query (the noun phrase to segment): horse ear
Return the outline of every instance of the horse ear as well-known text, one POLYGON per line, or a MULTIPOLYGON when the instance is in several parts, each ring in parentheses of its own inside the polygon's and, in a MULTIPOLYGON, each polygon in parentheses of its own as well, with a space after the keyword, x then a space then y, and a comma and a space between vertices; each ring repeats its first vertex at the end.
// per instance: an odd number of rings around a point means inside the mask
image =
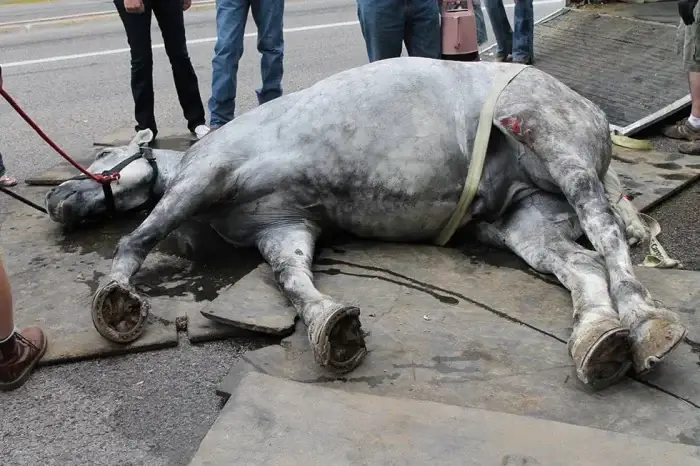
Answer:
POLYGON ((137 132, 133 139, 130 141, 129 146, 138 146, 149 143, 154 139, 153 131, 149 129, 145 129, 137 132))

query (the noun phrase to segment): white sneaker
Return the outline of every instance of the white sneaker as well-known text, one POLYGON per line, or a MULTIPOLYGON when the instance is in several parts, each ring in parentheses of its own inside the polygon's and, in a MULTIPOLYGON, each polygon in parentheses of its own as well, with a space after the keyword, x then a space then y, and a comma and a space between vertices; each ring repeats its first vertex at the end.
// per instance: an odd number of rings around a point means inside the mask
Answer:
POLYGON ((198 125, 194 130, 195 136, 196 134, 197 139, 201 139, 205 136, 210 132, 210 128, 205 125, 198 125))

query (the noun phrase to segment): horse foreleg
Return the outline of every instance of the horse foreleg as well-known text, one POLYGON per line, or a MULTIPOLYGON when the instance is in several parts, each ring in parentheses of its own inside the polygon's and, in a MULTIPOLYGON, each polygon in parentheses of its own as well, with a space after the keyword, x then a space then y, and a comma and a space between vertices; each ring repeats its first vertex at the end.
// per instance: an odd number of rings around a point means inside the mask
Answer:
POLYGON ((359 308, 338 303, 331 297, 323 294, 314 287, 311 266, 315 246, 316 234, 313 228, 304 223, 285 226, 275 226, 264 229, 259 233, 257 243, 260 252, 273 271, 278 285, 284 295, 292 304, 301 318, 308 328, 308 336, 316 361, 322 366, 326 366, 341 372, 351 371, 361 363, 367 353, 359 316, 360 312, 359 308))
POLYGON ((120 240, 116 248, 110 273, 99 287, 92 300, 92 317, 94 326, 104 338, 117 343, 129 343, 137 339, 144 331, 150 308, 148 301, 137 292, 131 283, 131 279, 138 271, 151 250, 182 223, 215 196, 209 183, 185 181, 188 177, 184 176, 182 182, 174 184, 165 194, 148 216, 133 232, 120 240))

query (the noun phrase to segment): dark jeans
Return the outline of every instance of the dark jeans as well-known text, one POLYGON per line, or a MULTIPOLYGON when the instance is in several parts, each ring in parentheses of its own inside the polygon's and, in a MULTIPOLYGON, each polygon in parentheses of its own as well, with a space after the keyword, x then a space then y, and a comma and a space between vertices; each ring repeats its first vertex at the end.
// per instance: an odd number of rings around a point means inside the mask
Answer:
POLYGON ((534 59, 534 19, 533 0, 515 0, 514 11, 514 26, 512 30, 502 0, 484 0, 485 5, 497 43, 497 54, 505 56, 512 53, 512 60, 526 62, 534 59))
POLYGON ((150 129, 157 134, 157 127, 154 113, 153 60, 151 38, 151 18, 153 13, 161 30, 166 53, 171 64, 177 95, 190 131, 206 122, 204 109, 198 86, 198 81, 187 50, 183 11, 181 0, 144 0, 145 12, 141 14, 126 13, 123 0, 113 0, 125 29, 131 53, 131 86, 135 107, 136 130, 150 129))
POLYGON ((6 171, 2 157, 2 155, 0 152, 0 177, 4 176, 6 171))
POLYGON ((409 56, 415 56, 433 58, 441 58, 441 48, 440 13, 437 0, 357 0, 357 7, 358 17, 365 42, 368 56, 370 62, 401 56, 402 46, 404 42, 409 56))
POLYGON ((212 92, 209 100, 210 126, 216 128, 224 125, 234 118, 238 67, 239 61, 243 54, 244 44, 244 33, 249 10, 250 10, 257 28, 257 49, 261 54, 260 68, 262 81, 262 86, 256 90, 258 101, 261 105, 282 95, 283 61, 284 51, 283 28, 284 0, 217 0, 216 5, 217 37, 212 64, 212 92))

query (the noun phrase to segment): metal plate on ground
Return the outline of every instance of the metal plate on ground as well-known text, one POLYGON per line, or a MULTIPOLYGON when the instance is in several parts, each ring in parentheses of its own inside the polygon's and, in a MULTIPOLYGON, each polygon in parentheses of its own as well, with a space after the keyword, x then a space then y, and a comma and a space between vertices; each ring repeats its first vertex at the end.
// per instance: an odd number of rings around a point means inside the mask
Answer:
POLYGON ((248 373, 201 443, 190 465, 282 465, 289 466, 366 464, 371 465, 417 464, 426 465, 550 465, 628 465, 637 464, 700 465, 700 448, 687 446, 534 418, 426 401, 353 393, 294 382, 257 373, 248 373))
MULTIPOLYGON (((370 353, 360 368, 340 378, 318 368, 310 351, 304 325, 298 324, 297 331, 280 344, 247 353, 244 357, 248 367, 270 375, 352 391, 441 402, 524 415, 651 437, 656 439, 700 444, 700 374, 697 351, 699 318, 692 307, 697 299, 700 273, 683 271, 639 270, 640 277, 656 297, 680 312, 690 332, 689 338, 652 377, 653 384, 627 380, 602 392, 590 393, 575 379, 565 343, 571 330, 571 297, 564 288, 542 280, 511 254, 490 251, 487 256, 468 256, 454 249, 388 244, 354 243, 323 251, 314 268, 315 280, 321 292, 362 308, 363 327, 370 332, 368 339, 370 353)), ((223 380, 219 393, 232 393, 241 369, 235 369, 231 380, 223 380)))
MULTIPOLYGON (((63 230, 44 215, 23 204, 13 200, 4 214, 0 226, 2 259, 10 276, 15 308, 15 325, 20 328, 37 324, 47 332, 50 346, 41 364, 62 362, 177 345, 176 319, 188 317, 189 336, 194 342, 245 335, 243 331, 216 323, 202 317, 199 312, 203 306, 217 297, 219 292, 253 269, 259 262, 259 256, 248 251, 236 252, 237 267, 231 267, 230 261, 192 260, 180 256, 175 246, 167 239, 148 257, 141 270, 134 278, 134 284, 151 302, 152 320, 144 335, 134 343, 125 346, 112 344, 99 335, 92 324, 90 309, 92 296, 101 280, 110 270, 114 248, 121 237, 135 229, 143 216, 118 218, 107 223, 70 232, 63 230)), ((14 191, 40 204, 46 188, 23 187, 14 191)))
POLYGON ((687 105, 688 85, 681 58, 677 55, 675 41, 676 29, 674 25, 614 16, 614 7, 608 15, 596 13, 603 9, 590 11, 565 9, 558 15, 537 24, 535 28, 535 66, 557 78, 577 92, 598 105, 606 113, 611 124, 621 128, 623 134, 630 134, 687 105), (658 111, 662 111, 654 118, 649 118, 658 111), (583 70, 582 64, 592 64, 583 70))
MULTIPOLYGON (((639 210, 645 210, 661 202, 700 175, 700 157, 678 153, 670 153, 653 150, 646 151, 628 149, 613 145, 613 159, 611 164, 617 173, 626 192, 634 197, 633 203, 639 210)), ((671 227, 661 224, 662 229, 671 227)))

